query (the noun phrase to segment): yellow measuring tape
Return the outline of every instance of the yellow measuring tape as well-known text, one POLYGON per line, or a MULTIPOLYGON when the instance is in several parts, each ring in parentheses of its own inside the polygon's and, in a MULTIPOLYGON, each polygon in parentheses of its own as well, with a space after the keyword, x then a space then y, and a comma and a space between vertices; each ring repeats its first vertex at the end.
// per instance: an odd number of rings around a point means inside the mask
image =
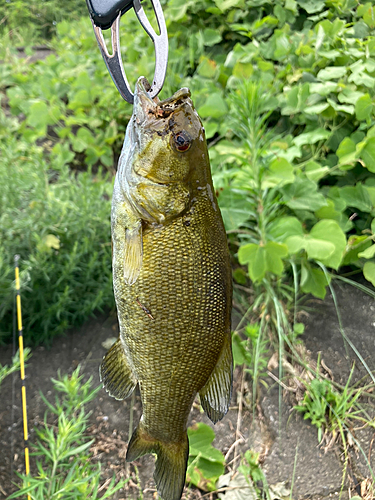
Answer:
MULTIPOLYGON (((26 397, 25 374, 24 358, 23 339, 23 333, 21 309, 20 283, 19 276, 19 255, 15 255, 15 272, 16 294, 17 319, 19 338, 19 353, 20 359, 21 385, 23 420, 24 438, 25 460, 25 465, 26 475, 29 475, 30 470, 29 461, 28 433, 27 412, 26 397)), ((32 500, 29 494, 27 496, 28 500, 32 500)))

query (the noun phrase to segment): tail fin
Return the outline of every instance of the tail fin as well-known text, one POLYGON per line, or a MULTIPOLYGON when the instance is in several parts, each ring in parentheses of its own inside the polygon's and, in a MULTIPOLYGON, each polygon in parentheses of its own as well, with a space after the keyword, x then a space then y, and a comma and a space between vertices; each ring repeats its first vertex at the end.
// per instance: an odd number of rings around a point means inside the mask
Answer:
POLYGON ((155 466, 154 479, 157 487, 158 493, 164 500, 180 500, 185 482, 187 463, 189 452, 189 445, 188 438, 186 433, 180 441, 172 443, 166 443, 155 439, 142 429, 142 424, 140 424, 133 434, 128 446, 126 461, 130 462, 145 454, 152 453, 157 453, 157 458, 155 466))

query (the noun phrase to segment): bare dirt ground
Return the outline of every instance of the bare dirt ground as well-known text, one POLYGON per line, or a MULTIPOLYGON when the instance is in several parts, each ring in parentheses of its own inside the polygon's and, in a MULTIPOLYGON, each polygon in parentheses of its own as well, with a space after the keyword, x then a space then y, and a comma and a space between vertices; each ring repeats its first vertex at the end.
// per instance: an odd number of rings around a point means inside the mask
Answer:
MULTIPOLYGON (((247 403, 250 382, 239 367, 235 371, 232 407, 224 420, 213 426, 196 404, 191 413, 189 424, 204 422, 213 427, 216 434, 214 445, 226 455, 232 446, 227 462, 232 462, 235 452, 240 454, 251 448, 260 453, 269 485, 284 482, 289 488, 294 477, 292 498, 333 498, 342 492, 341 498, 348 498, 348 487, 352 485, 352 495, 360 493, 361 484, 371 476, 366 459, 374 466, 371 450, 375 435, 373 428, 351 429, 367 458, 354 446, 345 477, 342 452, 336 443, 329 447, 319 446, 316 429, 292 409, 290 393, 286 389, 279 414, 279 385, 271 378, 267 379, 268 390, 264 389, 258 403, 255 420, 247 403), (243 441, 234 449, 232 444, 242 435, 243 441)), ((45 407, 38 391, 53 400, 51 377, 56 377, 58 369, 63 373, 71 373, 80 364, 86 377, 93 376, 93 387, 99 385, 98 367, 106 351, 102 344, 109 338, 117 336, 117 322, 113 312, 90 320, 84 325, 55 340, 50 350, 40 347, 34 349, 26 373, 30 443, 35 442, 35 428, 43 422, 45 407)), ((114 495, 114 500, 139 498, 141 489, 146 500, 157 497, 152 477, 154 460, 150 455, 140 459, 134 464, 125 464, 125 455, 128 438, 131 400, 115 401, 103 389, 90 405, 90 432, 96 440, 92 448, 94 459, 102 463, 102 484, 115 473, 117 477, 131 477, 126 490, 114 495), (138 483, 134 465, 138 468, 140 479, 138 483)), ((303 339, 314 360, 320 351, 325 364, 331 371, 335 381, 345 383, 353 361, 356 357, 341 335, 332 299, 328 297, 324 302, 315 300, 308 302, 309 312, 303 315, 306 329, 303 339)), ((2 383, 0 405, 0 500, 5 499, 15 489, 12 482, 18 482, 14 471, 23 470, 22 428, 19 379, 10 376, 2 383), (12 386, 14 382, 15 403, 12 412, 12 386)), ((375 305, 373 299, 354 288, 346 286, 336 286, 345 332, 357 348, 371 369, 375 369, 375 305)), ((0 364, 10 364, 12 351, 11 346, 0 347, 0 364)), ((141 414, 141 404, 138 392, 135 397, 133 410, 135 426, 141 414)), ((201 498, 206 492, 186 488, 185 499, 201 498)), ((357 358, 354 378, 358 379, 365 373, 357 358)), ((370 402, 368 406, 370 413, 374 405, 370 402)), ((32 473, 36 469, 31 458, 32 473)))

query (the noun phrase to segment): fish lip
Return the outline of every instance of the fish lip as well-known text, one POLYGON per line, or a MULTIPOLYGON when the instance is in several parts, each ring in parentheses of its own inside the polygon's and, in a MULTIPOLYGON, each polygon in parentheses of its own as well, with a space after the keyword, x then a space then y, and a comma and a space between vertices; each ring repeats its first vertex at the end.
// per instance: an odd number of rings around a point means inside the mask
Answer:
POLYGON ((150 115, 157 118, 165 118, 188 102, 191 103, 190 99, 191 95, 189 88, 184 87, 175 92, 171 97, 161 101, 157 98, 153 101, 148 92, 151 87, 149 83, 145 77, 140 77, 137 81, 134 94, 134 113, 138 125, 140 125, 147 120, 150 115))

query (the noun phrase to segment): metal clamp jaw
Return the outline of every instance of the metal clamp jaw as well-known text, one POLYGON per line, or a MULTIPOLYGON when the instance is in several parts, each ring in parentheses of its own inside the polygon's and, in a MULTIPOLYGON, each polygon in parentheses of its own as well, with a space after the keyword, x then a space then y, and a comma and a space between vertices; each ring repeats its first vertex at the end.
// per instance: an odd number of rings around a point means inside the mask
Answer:
POLYGON ((131 90, 123 66, 120 50, 120 38, 119 33, 120 19, 123 14, 133 7, 138 18, 141 24, 153 42, 155 47, 155 70, 154 77, 149 94, 152 99, 159 93, 163 86, 166 73, 168 58, 168 38, 167 31, 162 9, 160 4, 160 0, 151 0, 158 24, 160 35, 156 34, 149 21, 139 0, 86 0, 94 30, 95 35, 99 45, 100 50, 109 72, 114 82, 122 97, 128 102, 133 104, 134 100, 134 95, 131 90), (111 28, 112 49, 113 53, 110 56, 101 30, 111 28))

